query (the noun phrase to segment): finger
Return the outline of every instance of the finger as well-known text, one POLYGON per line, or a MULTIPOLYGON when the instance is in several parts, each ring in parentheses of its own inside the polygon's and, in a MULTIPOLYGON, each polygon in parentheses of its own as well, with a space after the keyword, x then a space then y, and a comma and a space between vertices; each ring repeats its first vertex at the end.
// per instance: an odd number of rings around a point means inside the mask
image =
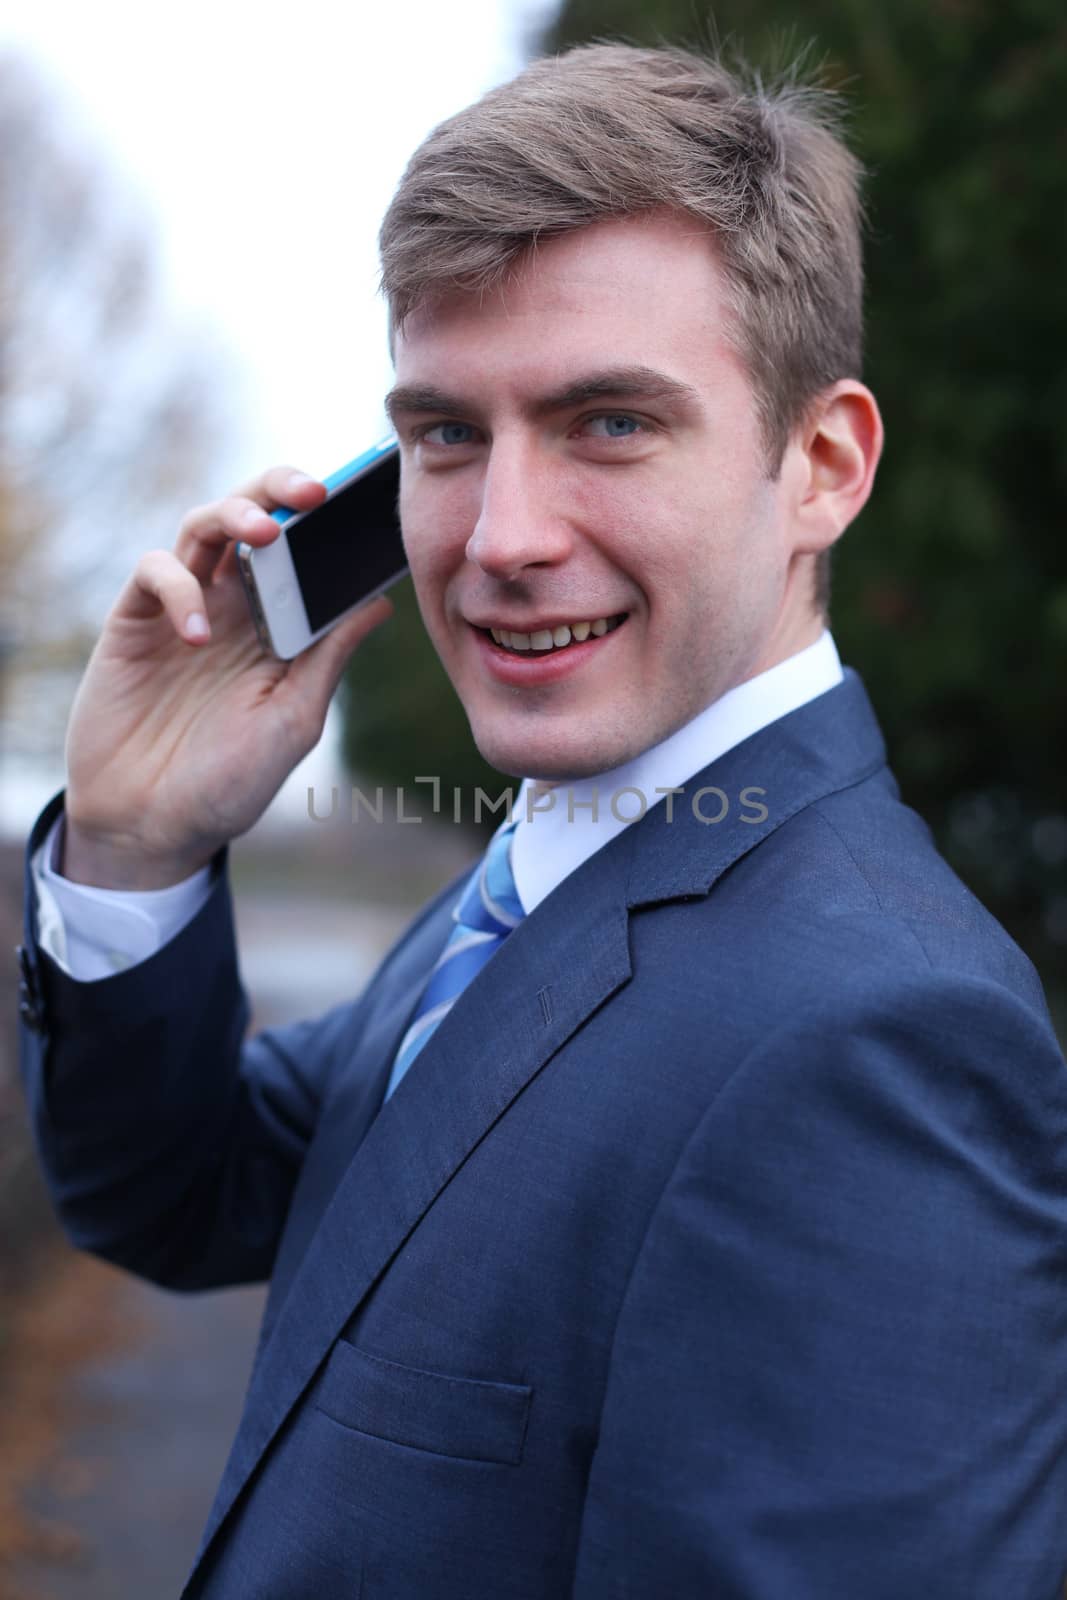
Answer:
POLYGON ((115 605, 114 615, 122 620, 143 621, 165 614, 177 634, 189 643, 202 644, 211 636, 203 590, 197 578, 168 550, 154 550, 143 554, 115 605))
POLYGON ((328 708, 348 661, 366 636, 390 617, 394 612, 393 602, 383 595, 359 607, 310 648, 293 660, 283 685, 275 692, 289 702, 292 710, 314 731, 313 742, 320 737, 328 708))
MULTIPOLYGON (((273 509, 307 510, 322 502, 327 492, 324 485, 291 467, 273 468, 232 495, 190 511, 180 524, 174 553, 203 584, 210 581, 223 558, 239 540, 261 547, 278 537, 279 525, 269 514, 273 509)), ((226 568, 232 568, 233 559, 231 555, 226 568)))
POLYGON ((189 512, 180 525, 174 551, 176 558, 203 584, 209 583, 225 557, 232 566, 233 558, 230 554, 240 540, 259 546, 271 543, 279 535, 280 527, 264 509, 247 498, 232 496, 189 512))
POLYGON ((278 465, 268 469, 234 491, 237 496, 251 500, 269 512, 278 509, 304 509, 307 502, 300 496, 305 496, 309 487, 320 492, 324 487, 319 480, 290 465, 278 465))

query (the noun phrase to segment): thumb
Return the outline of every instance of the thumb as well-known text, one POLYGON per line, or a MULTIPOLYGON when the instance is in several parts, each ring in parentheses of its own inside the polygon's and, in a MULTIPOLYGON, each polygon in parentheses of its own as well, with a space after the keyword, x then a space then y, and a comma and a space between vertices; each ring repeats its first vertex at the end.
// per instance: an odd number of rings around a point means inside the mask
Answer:
POLYGON ((393 603, 383 595, 360 607, 333 628, 314 645, 296 658, 290 666, 283 686, 286 697, 299 705, 302 715, 311 718, 321 725, 347 663, 365 637, 393 614, 393 603))

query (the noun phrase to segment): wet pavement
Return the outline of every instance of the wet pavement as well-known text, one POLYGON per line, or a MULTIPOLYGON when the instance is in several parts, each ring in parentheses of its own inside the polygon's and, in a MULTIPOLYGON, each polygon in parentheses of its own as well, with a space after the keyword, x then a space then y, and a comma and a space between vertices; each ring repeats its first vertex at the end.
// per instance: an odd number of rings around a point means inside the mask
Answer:
MULTIPOLYGON (((18 1600, 107 1600, 177 1596, 185 1580, 237 1425, 265 1294, 259 1287, 191 1297, 168 1294, 116 1272, 109 1307, 118 1324, 119 1348, 69 1376, 68 1422, 57 1457, 23 1496, 25 1509, 51 1531, 39 1555, 15 1562, 12 1579, 18 1600)), ((107 1268, 89 1262, 89 1268, 106 1274, 107 1268)))

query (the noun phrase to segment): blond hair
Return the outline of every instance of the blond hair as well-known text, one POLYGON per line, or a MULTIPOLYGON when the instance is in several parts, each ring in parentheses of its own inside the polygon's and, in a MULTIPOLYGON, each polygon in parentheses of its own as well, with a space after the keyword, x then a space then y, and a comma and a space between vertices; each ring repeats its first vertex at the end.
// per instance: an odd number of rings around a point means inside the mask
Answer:
MULTIPOLYGON (((394 330, 420 305, 449 288, 483 292, 499 284, 521 256, 538 242, 604 220, 669 209, 703 220, 712 236, 727 287, 731 340, 748 372, 759 416, 769 476, 776 476, 789 438, 821 391, 843 376, 859 377, 862 359, 861 165, 840 138, 837 96, 800 80, 794 67, 767 85, 749 69, 729 70, 719 60, 684 50, 597 43, 535 61, 517 77, 438 126, 414 153, 385 217, 380 234, 382 281, 394 330)), ((829 588, 828 551, 816 563, 816 608, 825 612, 829 588)))

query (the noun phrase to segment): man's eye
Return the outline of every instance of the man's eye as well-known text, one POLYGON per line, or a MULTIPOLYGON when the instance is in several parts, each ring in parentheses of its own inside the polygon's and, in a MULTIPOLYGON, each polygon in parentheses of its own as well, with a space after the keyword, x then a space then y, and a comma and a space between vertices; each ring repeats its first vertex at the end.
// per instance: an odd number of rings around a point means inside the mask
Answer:
POLYGON ((594 437, 615 438, 629 437, 641 428, 641 423, 635 418, 627 414, 606 414, 588 419, 584 426, 594 437))
POLYGON ((429 427, 422 436, 425 441, 433 445, 455 446, 472 442, 473 429, 471 425, 457 422, 445 422, 429 427))

